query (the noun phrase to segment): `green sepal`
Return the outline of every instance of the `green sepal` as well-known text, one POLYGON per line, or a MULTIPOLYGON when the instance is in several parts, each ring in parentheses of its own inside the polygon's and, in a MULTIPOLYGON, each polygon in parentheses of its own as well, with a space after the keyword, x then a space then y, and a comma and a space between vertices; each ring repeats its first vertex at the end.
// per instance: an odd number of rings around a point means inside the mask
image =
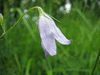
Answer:
POLYGON ((57 19, 50 15, 44 12, 41 7, 38 7, 39 12, 40 16, 43 15, 49 19, 45 14, 46 14, 53 19, 60 23, 61 23, 61 22, 57 20, 57 19))

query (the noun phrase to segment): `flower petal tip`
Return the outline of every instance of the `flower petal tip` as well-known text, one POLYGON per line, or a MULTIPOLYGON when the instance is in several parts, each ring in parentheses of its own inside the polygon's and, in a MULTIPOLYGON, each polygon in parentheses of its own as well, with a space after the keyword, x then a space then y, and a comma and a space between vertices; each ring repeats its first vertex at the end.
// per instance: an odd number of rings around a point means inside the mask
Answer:
POLYGON ((57 52, 55 51, 54 50, 52 54, 49 55, 53 56, 56 56, 57 52))
POLYGON ((54 56, 56 56, 55 54, 54 56))
POLYGON ((70 44, 72 40, 69 40, 69 42, 70 44))
POLYGON ((47 55, 46 58, 48 57, 47 55))
POLYGON ((69 40, 69 44, 70 44, 72 40, 69 40))
POLYGON ((66 45, 69 45, 70 44, 72 40, 69 40, 66 45))
POLYGON ((54 55, 50 55, 52 56, 56 56, 56 54, 54 55))

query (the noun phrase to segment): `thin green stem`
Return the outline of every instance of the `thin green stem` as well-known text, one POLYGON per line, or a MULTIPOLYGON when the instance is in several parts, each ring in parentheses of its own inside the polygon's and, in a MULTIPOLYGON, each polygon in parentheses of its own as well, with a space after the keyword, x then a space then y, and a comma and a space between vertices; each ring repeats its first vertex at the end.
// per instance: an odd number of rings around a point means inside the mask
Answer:
POLYGON ((17 54, 14 54, 17 65, 20 73, 22 74, 22 70, 20 64, 17 54))
POLYGON ((26 69, 26 71, 25 75, 30 75, 29 72, 29 70, 31 66, 32 59, 33 58, 29 59, 26 69))
POLYGON ((35 7, 33 7, 31 8, 21 16, 19 20, 7 31, 0 36, 0 39, 2 37, 7 33, 13 28, 17 25, 18 22, 22 19, 25 14, 36 8, 40 8, 37 6, 35 7))
POLYGON ((100 50, 99 50, 96 60, 94 67, 92 71, 91 75, 94 75, 94 72, 96 68, 97 64, 99 60, 100 52, 100 50))

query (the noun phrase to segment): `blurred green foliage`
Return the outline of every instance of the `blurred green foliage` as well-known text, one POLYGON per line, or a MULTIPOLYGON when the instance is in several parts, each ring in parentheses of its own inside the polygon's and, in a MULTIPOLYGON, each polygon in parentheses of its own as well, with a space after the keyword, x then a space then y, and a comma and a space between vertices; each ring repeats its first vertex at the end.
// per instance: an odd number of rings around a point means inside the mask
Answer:
MULTIPOLYGON (((41 45, 41 41, 39 32, 38 27, 38 17, 39 15, 37 10, 36 9, 28 13, 28 18, 24 18, 18 23, 16 27, 15 27, 8 33, 3 37, 0 40, 0 75, 90 75, 97 57, 98 52, 100 48, 100 5, 98 4, 98 0, 71 0, 72 7, 70 13, 66 14, 56 12, 58 11, 60 6, 64 6, 66 2, 67 1, 61 0, 0 0, 0 11, 4 16, 5 27, 6 31, 13 25, 14 25, 24 12, 23 11, 30 8, 35 6, 39 6, 42 7, 45 12, 49 14, 58 19, 61 23, 59 23, 55 21, 57 25, 68 39, 72 39, 73 40, 70 45, 66 46, 62 45, 56 41, 57 47, 57 55, 53 57, 51 55, 47 58, 45 58, 45 53, 41 45), (20 10, 16 10, 17 7, 20 10)), ((99 62, 95 71, 95 75, 100 75, 100 59, 99 62)), ((2 28, 0 25, 0 36, 3 32, 2 28)))

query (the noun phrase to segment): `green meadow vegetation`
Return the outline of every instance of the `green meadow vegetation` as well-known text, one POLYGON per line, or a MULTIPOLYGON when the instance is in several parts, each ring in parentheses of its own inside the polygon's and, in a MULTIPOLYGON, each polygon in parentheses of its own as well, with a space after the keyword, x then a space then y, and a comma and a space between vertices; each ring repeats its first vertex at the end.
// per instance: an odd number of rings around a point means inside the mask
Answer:
MULTIPOLYGON (((54 17, 61 22, 62 23, 60 23, 55 20, 54 20, 57 26, 67 38, 72 40, 71 44, 69 45, 63 45, 56 41, 57 49, 57 55, 55 56, 50 56, 49 54, 48 58, 45 57, 45 53, 41 45, 41 40, 39 31, 38 26, 39 17, 39 13, 37 9, 35 9, 31 11, 26 14, 27 18, 23 17, 16 26, 1 38, 0 39, 0 75, 92 75, 93 69, 96 62, 97 56, 100 49, 100 3, 98 3, 98 0, 93 1, 91 0, 70 0, 71 4, 71 9, 69 13, 58 12, 60 7, 60 6, 64 6, 66 3, 66 1, 62 0, 28 0, 10 0, 4 1, 6 0, 0 0, 0 13, 2 13, 4 17, 4 19, 5 31, 6 31, 14 25, 19 19, 23 14, 24 9, 29 9, 35 6, 40 6, 45 12, 54 17)), ((94 71, 94 75, 100 75, 100 59, 98 59, 98 62, 96 67, 94 71)), ((3 31, 3 30, 0 24, 0 35, 2 35, 3 31)))

